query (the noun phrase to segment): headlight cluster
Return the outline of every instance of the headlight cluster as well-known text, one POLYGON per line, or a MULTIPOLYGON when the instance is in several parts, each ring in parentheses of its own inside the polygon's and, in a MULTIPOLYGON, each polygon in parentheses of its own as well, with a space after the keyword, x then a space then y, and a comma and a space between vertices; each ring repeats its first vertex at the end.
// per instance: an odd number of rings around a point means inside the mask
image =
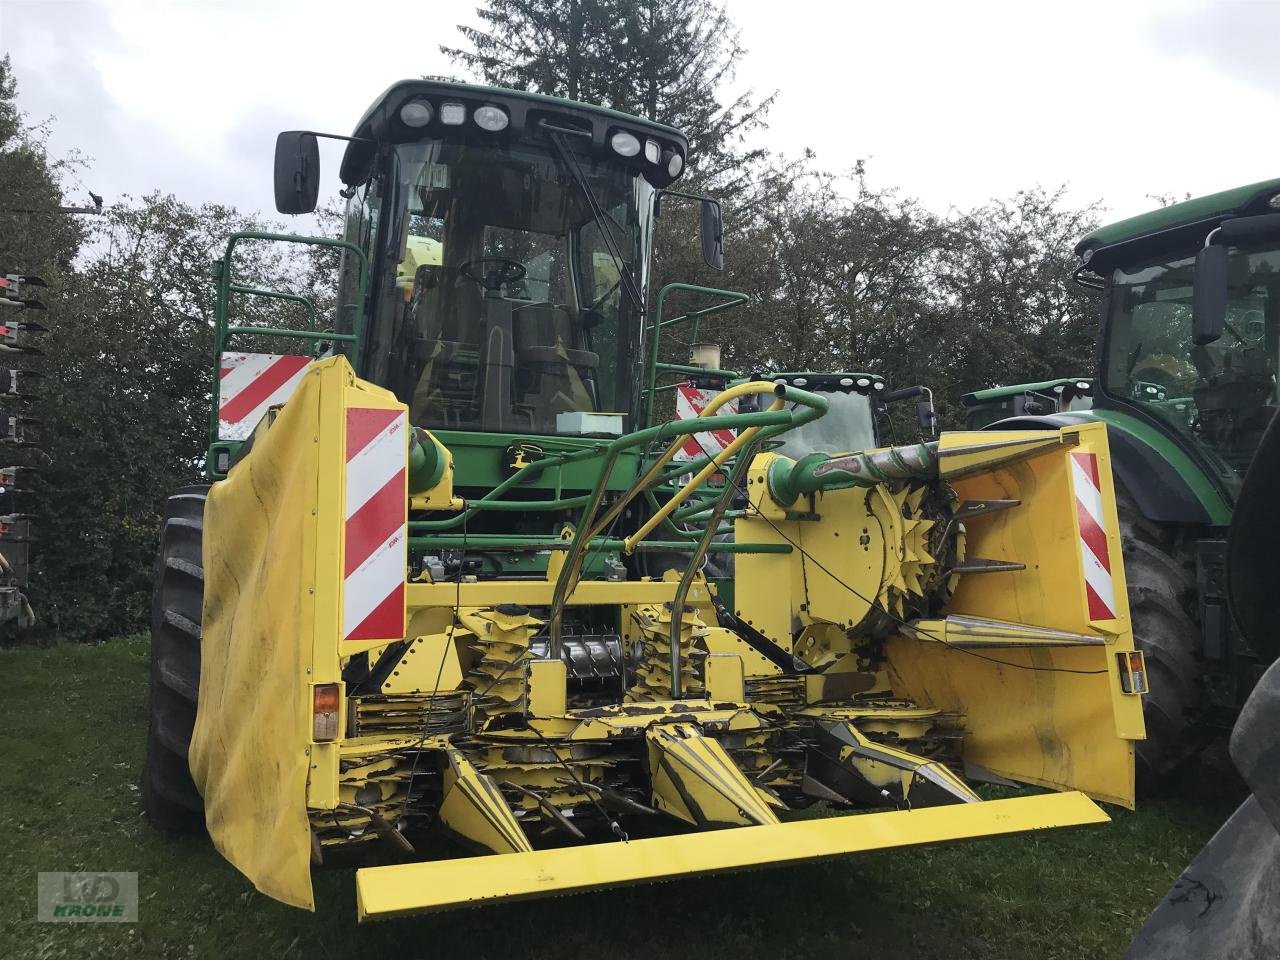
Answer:
POLYGON ((642 153, 645 163, 661 170, 672 180, 679 176, 684 166, 684 158, 678 150, 671 146, 665 146, 655 139, 649 138, 642 139, 633 133, 625 130, 616 130, 609 139, 610 146, 614 153, 625 158, 639 157, 642 153))
MULTIPOLYGON (((481 103, 477 107, 469 98, 465 101, 449 90, 434 95, 415 92, 399 105, 396 115, 403 126, 415 131, 425 131, 428 127, 449 128, 460 133, 469 128, 495 134, 508 130, 512 125, 511 107, 498 102, 481 103)), ((644 129, 613 128, 607 129, 606 149, 616 156, 632 162, 629 166, 638 167, 655 186, 664 186, 683 174, 685 164, 684 147, 663 137, 660 131, 655 137, 644 129)), ((519 135, 527 135, 536 129, 536 118, 526 117, 516 106, 516 117, 519 135)), ((592 137, 600 135, 598 126, 592 137)))
MULTIPOLYGON (((436 109, 430 101, 422 98, 416 98, 403 103, 399 112, 399 119, 408 127, 415 129, 425 127, 436 117, 436 109)), ((510 119, 508 113, 501 107, 487 103, 471 112, 471 119, 479 128, 488 132, 499 132, 509 127, 510 119)), ((463 126, 468 120, 468 111, 466 105, 456 101, 445 101, 438 106, 439 123, 446 126, 463 126)))

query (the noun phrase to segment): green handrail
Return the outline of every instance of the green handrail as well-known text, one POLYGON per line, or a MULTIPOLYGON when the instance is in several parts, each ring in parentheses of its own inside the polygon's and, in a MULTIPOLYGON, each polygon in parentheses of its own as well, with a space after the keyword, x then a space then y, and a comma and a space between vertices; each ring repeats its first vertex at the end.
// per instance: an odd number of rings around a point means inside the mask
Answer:
MULTIPOLYGON (((479 499, 467 501, 465 509, 458 514, 438 520, 419 520, 410 522, 410 529, 417 532, 456 529, 482 510, 517 511, 543 511, 582 507, 589 502, 591 494, 548 500, 510 501, 501 499, 502 495, 535 473, 589 459, 599 459, 660 440, 666 440, 706 429, 706 425, 690 420, 669 422, 619 437, 609 442, 565 454, 553 454, 527 464, 505 479, 479 499)), ((716 429, 768 425, 788 424, 793 415, 784 411, 717 416, 716 429)), ((688 472, 689 466, 685 464, 673 473, 669 471, 658 480, 688 472)), ((705 464, 710 458, 700 458, 689 463, 705 464)))
MULTIPOLYGON (((278 299, 301 304, 306 308, 311 329, 315 329, 317 315, 314 303, 310 298, 281 291, 277 291, 232 284, 229 288, 229 293, 239 295, 257 296, 272 299, 278 299)), ((227 327, 228 332, 236 329, 232 327, 227 327)))
POLYGON ((658 294, 651 329, 647 383, 644 395, 644 423, 647 428, 653 424, 658 371, 684 372, 723 377, 730 379, 736 375, 726 371, 710 370, 684 365, 659 363, 659 348, 660 332, 662 327, 693 320, 693 340, 696 341, 700 322, 703 317, 734 308, 748 302, 749 297, 743 293, 683 283, 669 283, 662 287, 658 294), (669 293, 684 291, 724 298, 724 302, 689 311, 679 316, 664 320, 663 313, 666 299, 669 293))
POLYGON ((237 231, 229 237, 223 258, 213 264, 216 288, 210 423, 210 445, 217 445, 220 401, 220 360, 229 339, 237 335, 253 335, 310 340, 315 342, 334 341, 352 344, 351 364, 359 370, 360 335, 362 331, 369 278, 368 258, 359 247, 345 240, 284 234, 264 231, 237 231), (316 330, 316 313, 314 303, 308 298, 282 291, 268 290, 231 283, 234 248, 243 241, 261 241, 295 243, 314 246, 339 248, 354 255, 358 266, 357 302, 346 306, 355 308, 351 334, 316 330), (311 330, 253 326, 233 326, 228 322, 232 294, 301 303, 307 309, 311 330))

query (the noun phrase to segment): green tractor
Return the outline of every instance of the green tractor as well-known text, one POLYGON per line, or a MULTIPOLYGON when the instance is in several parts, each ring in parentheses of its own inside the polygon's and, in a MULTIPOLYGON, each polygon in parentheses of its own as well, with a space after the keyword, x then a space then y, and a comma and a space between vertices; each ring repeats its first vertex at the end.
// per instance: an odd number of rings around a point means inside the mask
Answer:
POLYGON ((1267 663, 1238 632, 1226 604, 1227 534, 1241 483, 1278 403, 1276 373, 1280 348, 1280 178, 1182 202, 1100 228, 1083 238, 1075 249, 1081 260, 1076 280, 1103 293, 1097 369, 1093 375, 977 391, 962 398, 970 428, 1038 428, 1101 419, 1109 428, 1134 635, 1151 669, 1151 694, 1146 700, 1147 740, 1138 744, 1139 770, 1153 782, 1174 773, 1217 733, 1228 731, 1267 663))

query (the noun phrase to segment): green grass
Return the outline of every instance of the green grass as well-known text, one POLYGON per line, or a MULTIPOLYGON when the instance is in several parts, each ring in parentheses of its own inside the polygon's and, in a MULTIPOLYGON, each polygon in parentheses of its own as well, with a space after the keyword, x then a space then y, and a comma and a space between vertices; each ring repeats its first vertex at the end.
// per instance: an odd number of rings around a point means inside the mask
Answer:
MULTIPOLYGON (((314 915, 282 906, 260 895, 203 840, 178 840, 154 833, 141 818, 137 786, 145 728, 146 640, 131 638, 106 645, 0 650, 0 794, 0 958, 176 957, 180 958, 385 957, 532 958, 626 960, 671 957, 732 960, 839 957, 1074 958, 1116 957, 1190 857, 1235 805, 1234 789, 1205 789, 1195 798, 1147 804, 1137 815, 1114 810, 1115 822, 1104 827, 877 854, 839 861, 516 904, 356 927, 351 870, 320 871, 316 877, 317 911, 314 915), (132 870, 140 874, 140 921, 135 924, 52 924, 33 921, 37 871, 132 870)), ((1219 784, 1231 776, 1220 769, 1203 779, 1219 784)))

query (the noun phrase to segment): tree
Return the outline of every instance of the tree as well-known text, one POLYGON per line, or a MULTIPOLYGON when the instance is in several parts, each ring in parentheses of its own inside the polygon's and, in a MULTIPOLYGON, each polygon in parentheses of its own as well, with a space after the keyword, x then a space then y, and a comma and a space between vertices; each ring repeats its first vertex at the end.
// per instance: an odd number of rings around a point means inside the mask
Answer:
MULTIPOLYGON (((170 196, 155 195, 114 205, 92 228, 83 265, 61 286, 57 319, 46 338, 41 395, 33 410, 43 422, 42 448, 50 455, 32 509, 41 519, 41 537, 31 588, 36 611, 60 636, 100 640, 144 627, 150 605, 151 569, 165 496, 180 485, 199 481, 208 435, 214 362, 212 347, 214 289, 209 268, 233 231, 271 227, 222 205, 193 207, 170 196)), ((308 265, 286 249, 261 244, 244 247, 235 264, 235 278, 246 285, 298 291, 308 265)), ((266 301, 245 298, 236 322, 292 325, 303 320, 266 301)))
POLYGON ((1017 192, 1011 199, 994 201, 955 219, 951 226, 952 241, 941 254, 936 279, 940 300, 936 335, 946 338, 951 347, 937 358, 941 379, 954 394, 996 385, 1086 374, 1092 370, 1098 319, 1097 295, 1072 280, 1078 262, 1073 253, 1074 244, 1098 224, 1097 205, 1074 210, 1063 203, 1064 190, 1035 189, 1017 192))
POLYGON ((0 58, 0 272, 40 273, 52 284, 68 269, 82 238, 81 228, 74 217, 61 211, 63 177, 78 164, 75 158, 60 160, 50 157, 46 148, 47 124, 30 125, 17 104, 17 82, 12 72, 9 57, 0 58))

